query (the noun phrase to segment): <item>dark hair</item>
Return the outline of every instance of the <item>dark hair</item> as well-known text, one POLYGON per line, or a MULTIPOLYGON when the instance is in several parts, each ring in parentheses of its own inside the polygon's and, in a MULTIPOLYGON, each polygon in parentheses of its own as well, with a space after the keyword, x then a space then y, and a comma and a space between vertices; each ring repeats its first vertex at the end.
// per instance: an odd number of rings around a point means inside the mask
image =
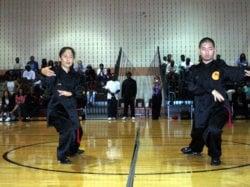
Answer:
POLYGON ((73 56, 74 59, 75 57, 75 52, 73 48, 71 47, 64 47, 60 50, 59 55, 59 57, 62 57, 63 53, 67 50, 70 50, 72 52, 73 56))
POLYGON ((8 97, 10 97, 10 93, 6 88, 4 91, 3 89, 2 96, 3 97, 5 98, 5 95, 4 95, 6 91, 8 93, 8 97))
POLYGON ((31 69, 30 65, 26 65, 25 68, 25 70, 30 71, 31 69))
POLYGON ((200 48, 202 44, 208 42, 212 43, 213 47, 215 47, 215 43, 214 40, 208 37, 204 37, 206 38, 201 39, 199 43, 199 48, 200 48))
POLYGON ((245 53, 241 53, 240 56, 240 61, 246 61, 246 57, 245 53))
POLYGON ((129 70, 127 73, 126 71, 126 76, 129 77, 133 76, 132 75, 132 74, 129 70))

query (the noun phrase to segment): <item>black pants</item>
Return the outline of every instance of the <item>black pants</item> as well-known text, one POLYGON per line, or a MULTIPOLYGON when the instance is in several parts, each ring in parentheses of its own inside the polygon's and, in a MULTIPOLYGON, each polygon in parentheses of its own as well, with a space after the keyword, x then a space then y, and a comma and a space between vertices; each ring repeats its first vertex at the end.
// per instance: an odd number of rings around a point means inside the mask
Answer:
POLYGON ((135 101, 134 98, 124 98, 124 112, 123 116, 126 117, 128 117, 128 106, 130 106, 131 116, 131 117, 135 117, 135 104, 134 106, 135 101))
POLYGON ((206 123, 203 128, 196 128, 194 123, 193 126, 191 134, 192 140, 189 146, 192 150, 198 152, 202 152, 204 146, 205 144, 208 148, 208 155, 212 157, 220 157, 221 155, 221 141, 222 129, 226 123, 228 119, 228 112, 226 108, 222 106, 220 107, 213 108, 213 109, 206 123))
POLYGON ((153 95, 152 98, 152 119, 158 119, 160 117, 161 107, 162 100, 162 96, 161 94, 159 95, 153 95))
POLYGON ((74 144, 75 146, 76 134, 72 124, 66 111, 62 105, 58 105, 50 115, 49 117, 49 121, 56 129, 59 134, 59 143, 57 149, 57 158, 58 160, 65 159, 68 153, 69 153, 72 151, 71 149, 74 144))
POLYGON ((117 100, 113 97, 114 98, 110 99, 107 100, 108 104, 108 117, 115 117, 116 119, 117 115, 117 100))

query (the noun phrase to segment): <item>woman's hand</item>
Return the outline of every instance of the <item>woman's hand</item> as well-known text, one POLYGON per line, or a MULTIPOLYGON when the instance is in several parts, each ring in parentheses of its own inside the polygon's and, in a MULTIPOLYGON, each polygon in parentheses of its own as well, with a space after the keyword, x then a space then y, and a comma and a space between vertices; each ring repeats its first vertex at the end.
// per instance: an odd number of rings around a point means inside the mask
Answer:
POLYGON ((67 97, 72 96, 72 92, 61 90, 57 90, 59 94, 59 96, 66 96, 67 97))
POLYGON ((55 76, 57 75, 55 73, 52 69, 51 71, 51 66, 47 66, 49 67, 42 68, 41 71, 42 74, 48 77, 55 76))

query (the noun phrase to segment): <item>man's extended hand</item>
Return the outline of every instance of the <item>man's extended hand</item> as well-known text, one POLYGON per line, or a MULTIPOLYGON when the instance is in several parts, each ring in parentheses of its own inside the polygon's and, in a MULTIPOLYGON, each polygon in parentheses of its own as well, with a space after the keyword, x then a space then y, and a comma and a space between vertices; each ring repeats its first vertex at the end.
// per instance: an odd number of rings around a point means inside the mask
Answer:
POLYGON ((250 70, 245 70, 245 76, 246 76, 250 77, 250 70))
POLYGON ((224 97, 216 90, 214 90, 213 89, 212 94, 214 97, 214 101, 217 102, 215 101, 222 102, 224 101, 224 97))

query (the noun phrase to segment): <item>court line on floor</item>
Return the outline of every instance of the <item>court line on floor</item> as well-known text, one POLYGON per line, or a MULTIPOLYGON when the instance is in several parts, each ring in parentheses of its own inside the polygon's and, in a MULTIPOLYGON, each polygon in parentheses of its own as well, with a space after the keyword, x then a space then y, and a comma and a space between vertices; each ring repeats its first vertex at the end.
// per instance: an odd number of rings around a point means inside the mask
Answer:
POLYGON ((133 155, 131 160, 130 169, 127 181, 127 183, 126 187, 133 187, 135 172, 136 164, 138 156, 138 153, 140 145, 140 127, 138 127, 136 134, 135 142, 134 144, 134 148, 133 155))
MULTIPOLYGON (((46 144, 51 143, 58 143, 55 141, 51 142, 42 142, 34 144, 25 145, 23 146, 17 147, 6 152, 2 155, 2 158, 8 162, 15 165, 32 169, 40 170, 45 171, 65 173, 77 174, 81 174, 100 175, 129 175, 129 173, 108 173, 90 172, 77 172, 73 171, 57 170, 41 168, 33 166, 26 165, 21 163, 19 163, 8 158, 8 154, 16 150, 21 149, 26 147, 30 147, 38 145, 46 144)), ((249 167, 250 166, 250 163, 239 165, 229 167, 210 169, 200 170, 188 171, 170 172, 162 172, 156 173, 158 172, 150 173, 136 173, 133 175, 165 175, 180 174, 199 173, 209 172, 225 170, 234 169, 245 167, 249 167)), ((237 144, 245 145, 249 146, 250 144, 238 142, 231 142, 237 144)), ((229 142, 231 141, 227 141, 225 142, 229 142)))

